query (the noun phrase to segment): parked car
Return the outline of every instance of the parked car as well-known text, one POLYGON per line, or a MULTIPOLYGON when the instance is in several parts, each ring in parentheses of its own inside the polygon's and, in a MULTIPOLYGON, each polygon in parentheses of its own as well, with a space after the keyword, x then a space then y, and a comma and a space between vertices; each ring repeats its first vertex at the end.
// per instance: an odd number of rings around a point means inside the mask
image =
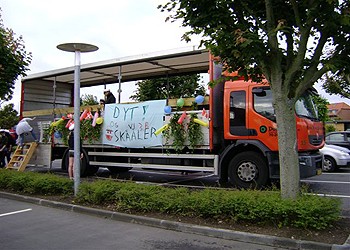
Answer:
POLYGON ((335 145, 348 148, 349 150, 350 148, 350 131, 339 131, 335 132, 331 132, 326 135, 325 140, 328 145, 335 145))
POLYGON ((350 167, 350 150, 347 148, 342 147, 334 145, 330 145, 326 144, 320 151, 324 156, 324 164, 323 171, 328 172, 332 172, 339 169, 339 168, 346 167, 350 167))

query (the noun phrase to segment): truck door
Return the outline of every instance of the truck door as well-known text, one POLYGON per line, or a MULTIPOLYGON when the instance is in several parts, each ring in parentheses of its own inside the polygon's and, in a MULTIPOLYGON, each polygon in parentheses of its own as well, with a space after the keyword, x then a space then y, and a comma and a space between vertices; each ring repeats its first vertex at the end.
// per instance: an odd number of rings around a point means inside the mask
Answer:
POLYGON ((229 130, 231 135, 242 136, 247 136, 249 135, 249 131, 247 127, 246 110, 246 91, 242 90, 238 90, 240 91, 232 91, 230 94, 230 103, 229 124, 229 130))
POLYGON ((273 101, 272 92, 269 86, 264 86, 260 85, 259 87, 254 86, 250 86, 250 94, 251 92, 249 103, 251 105, 249 117, 249 128, 253 129, 258 132, 255 136, 251 136, 250 139, 255 139, 260 141, 272 151, 277 151, 278 149, 277 129, 276 118, 272 102, 273 101))

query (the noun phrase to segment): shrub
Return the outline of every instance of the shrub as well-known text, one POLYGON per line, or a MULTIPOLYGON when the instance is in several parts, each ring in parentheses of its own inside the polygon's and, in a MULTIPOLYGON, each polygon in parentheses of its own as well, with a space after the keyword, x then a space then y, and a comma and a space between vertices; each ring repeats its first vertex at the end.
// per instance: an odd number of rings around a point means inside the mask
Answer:
POLYGON ((52 195, 68 195, 73 194, 73 183, 69 179, 51 174, 44 174, 29 172, 20 172, 9 170, 4 169, 0 169, 0 188, 9 190, 17 192, 22 192, 31 194, 52 195))
MULTIPOLYGON (((289 226, 311 229, 325 229, 340 218, 340 199, 321 197, 314 195, 301 195, 295 200, 282 199, 279 191, 272 190, 270 191, 248 190, 239 191, 235 190, 215 190, 211 189, 199 190, 192 190, 184 188, 168 188, 159 186, 143 185, 130 182, 118 182, 110 180, 105 181, 85 182, 81 183, 79 191, 75 201, 87 205, 100 205, 111 206, 117 210, 125 212, 158 213, 205 218, 211 218, 233 223, 239 221, 260 224, 273 224, 280 227, 289 226)), ((69 179, 49 174, 31 173, 24 173, 0 169, 0 188, 25 193, 47 195, 73 195, 73 183, 69 179)))

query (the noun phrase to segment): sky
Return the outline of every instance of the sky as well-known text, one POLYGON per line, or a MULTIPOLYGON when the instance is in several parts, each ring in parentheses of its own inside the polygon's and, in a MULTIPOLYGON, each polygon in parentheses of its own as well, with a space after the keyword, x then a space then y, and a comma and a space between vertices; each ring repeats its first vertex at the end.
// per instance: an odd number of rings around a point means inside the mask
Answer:
MULTIPOLYGON (((58 50, 56 46, 63 43, 78 42, 93 44, 99 47, 99 51, 88 53, 82 53, 80 62, 83 64, 123 57, 138 55, 160 51, 193 46, 199 44, 199 39, 195 38, 190 44, 181 40, 182 34, 187 30, 182 27, 180 22, 164 22, 168 13, 161 13, 156 6, 167 1, 161 0, 129 0, 123 1, 101 0, 97 1, 89 0, 63 0, 57 1, 29 0, 1 0, 0 4, 2 17, 4 26, 13 29, 17 36, 22 35, 27 52, 32 52, 33 58, 27 75, 45 71, 74 66, 74 54, 58 50)), ((350 104, 350 100, 327 94, 318 86, 316 87, 321 96, 328 99, 330 103, 343 102, 350 104)), ((123 86, 122 101, 127 101, 135 89, 134 84, 123 86)), ((16 81, 14 98, 11 102, 15 104, 15 108, 18 109, 20 100, 20 81, 16 81)), ((81 90, 81 94, 92 94, 103 99, 103 86, 90 90, 81 90)), ((111 86, 111 91, 117 93, 117 87, 111 86)))

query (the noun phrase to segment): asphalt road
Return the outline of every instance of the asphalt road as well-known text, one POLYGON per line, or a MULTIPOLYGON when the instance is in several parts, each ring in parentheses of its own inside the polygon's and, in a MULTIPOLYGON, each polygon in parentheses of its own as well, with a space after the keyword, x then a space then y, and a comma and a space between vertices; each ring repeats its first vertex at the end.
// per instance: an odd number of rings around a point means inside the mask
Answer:
POLYGON ((159 249, 184 250, 212 250, 239 249, 243 250, 254 249, 268 250, 277 249, 285 249, 280 247, 274 247, 217 238, 200 235, 169 230, 112 220, 99 217, 52 208, 3 198, 0 198, 0 249, 49 249, 56 250, 67 249, 83 249, 87 250, 94 249, 124 249, 122 250, 147 249, 154 250, 159 249))
POLYGON ((322 175, 313 177, 306 179, 302 180, 302 183, 307 183, 309 186, 310 192, 315 194, 322 195, 339 198, 342 200, 342 215, 350 218, 350 168, 343 168, 336 172, 332 173, 322 173, 322 175))

